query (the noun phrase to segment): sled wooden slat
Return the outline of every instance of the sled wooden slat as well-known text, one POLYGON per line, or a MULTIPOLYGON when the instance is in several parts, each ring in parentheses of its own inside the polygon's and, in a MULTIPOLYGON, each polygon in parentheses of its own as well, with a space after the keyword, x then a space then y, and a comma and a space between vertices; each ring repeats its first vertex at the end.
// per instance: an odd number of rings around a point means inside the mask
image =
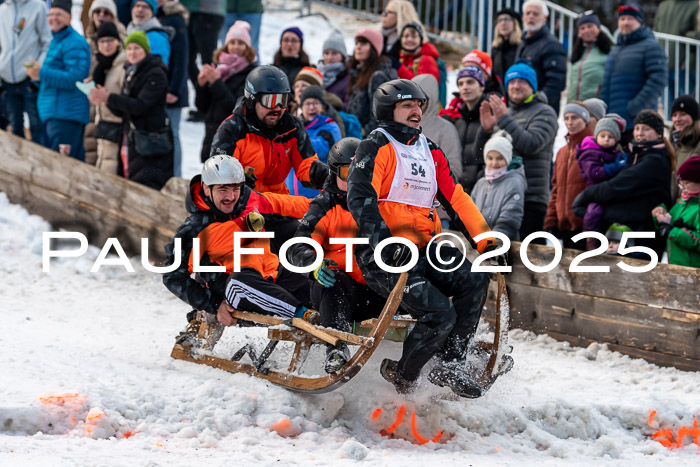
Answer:
POLYGON ((251 322, 273 326, 283 324, 286 320, 280 317, 266 315, 241 311, 237 310, 231 313, 232 317, 238 319, 251 322))
MULTIPOLYGON (((389 328, 399 329, 402 328, 406 328, 413 324, 414 324, 418 321, 414 319, 408 319, 403 318, 399 319, 395 319, 390 323, 389 328)), ((360 326, 370 328, 375 326, 377 318, 370 318, 372 319, 363 320, 360 324, 360 326)))
POLYGON ((325 332, 338 338, 342 341, 349 344, 362 346, 365 347, 371 347, 372 343, 372 339, 365 337, 347 333, 327 328, 323 328, 325 332))
POLYGON ((300 318, 292 318, 292 324, 293 326, 303 330, 317 338, 318 338, 334 346, 339 345, 340 339, 309 323, 300 318))

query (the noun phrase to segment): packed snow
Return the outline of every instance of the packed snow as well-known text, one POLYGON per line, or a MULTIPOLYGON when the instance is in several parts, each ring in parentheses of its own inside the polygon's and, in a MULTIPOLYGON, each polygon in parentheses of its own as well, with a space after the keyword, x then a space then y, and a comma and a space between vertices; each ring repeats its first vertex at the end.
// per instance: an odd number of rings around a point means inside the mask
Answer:
MULTIPOLYGON (((509 331, 515 368, 499 379, 485 396, 477 400, 459 399, 422 379, 419 391, 411 398, 401 397, 379 376, 378 365, 384 357, 399 358, 401 344, 385 341, 363 370, 351 381, 334 392, 321 395, 302 395, 245 375, 226 372, 169 358, 175 337, 185 326, 185 313, 191 309, 164 288, 160 275, 143 270, 138 257, 131 260, 135 274, 119 266, 104 266, 96 273, 89 272, 102 245, 92 246, 83 257, 52 259, 49 273, 42 270, 43 233, 52 229, 44 220, 11 203, 0 192, 0 307, 2 311, 0 409, 0 465, 169 465, 353 465, 358 464, 403 466, 428 465, 698 465, 700 457, 695 419, 700 418, 700 374, 660 367, 610 351, 598 343, 582 349, 516 329, 509 331), (421 445, 415 435, 436 441, 421 445), (405 414, 401 423, 392 431, 400 411, 405 414)), ((368 24, 338 13, 329 14, 331 25, 319 15, 299 20, 293 12, 275 12, 264 15, 260 51, 263 63, 270 63, 281 29, 292 23, 302 26, 309 44, 320 44, 333 26, 344 30, 350 49, 352 33, 368 24)), ((246 341, 261 349, 265 345, 263 329, 228 328, 214 353, 228 358, 246 341)), ((198 173, 202 125, 182 121, 185 176, 198 173)), ((322 350, 314 350, 305 367, 306 372, 321 374, 322 350)), ((490 340, 494 336, 484 324, 477 337, 490 340)), ((282 365, 285 346, 271 360, 282 365)), ((320 59, 320 51, 308 46, 312 60, 320 59)))

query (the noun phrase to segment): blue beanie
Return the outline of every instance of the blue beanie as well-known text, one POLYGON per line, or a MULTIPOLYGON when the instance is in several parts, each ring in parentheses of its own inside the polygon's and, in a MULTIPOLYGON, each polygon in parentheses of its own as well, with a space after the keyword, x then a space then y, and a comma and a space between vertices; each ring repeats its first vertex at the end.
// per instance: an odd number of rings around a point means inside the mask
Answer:
POLYGON ((533 91, 537 91, 537 76, 535 70, 529 65, 525 63, 516 63, 509 68, 506 72, 505 77, 505 85, 507 91, 508 84, 510 80, 518 78, 526 80, 530 85, 532 87, 533 91))
POLYGON ((134 6, 137 1, 142 1, 148 4, 151 8, 155 17, 157 10, 157 0, 132 0, 131 4, 131 8, 132 10, 134 6))
POLYGON ((297 27, 293 26, 287 28, 283 30, 281 35, 280 37, 280 41, 286 32, 291 32, 298 36, 300 40, 302 48, 303 46, 304 37, 303 39, 303 32, 297 27))
POLYGON ((618 12, 618 17, 623 16, 631 16, 635 18, 644 26, 644 15, 643 11, 640 6, 636 3, 631 3, 631 2, 619 7, 618 12))

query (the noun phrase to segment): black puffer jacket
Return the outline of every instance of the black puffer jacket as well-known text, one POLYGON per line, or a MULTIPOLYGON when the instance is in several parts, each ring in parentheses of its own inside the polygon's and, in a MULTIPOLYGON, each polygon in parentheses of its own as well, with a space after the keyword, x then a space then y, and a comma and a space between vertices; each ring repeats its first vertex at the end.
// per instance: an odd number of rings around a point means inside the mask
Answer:
POLYGON ((493 64, 493 69, 492 76, 498 77, 501 82, 505 82, 505 74, 509 67, 513 65, 515 61, 518 44, 513 44, 508 41, 503 41, 499 46, 493 48, 491 53, 493 64))
MULTIPOLYGON (((368 135, 370 132, 378 127, 378 123, 372 114, 372 99, 375 91, 381 84, 394 79, 398 79, 397 71, 392 67, 390 59, 382 59, 380 62, 380 68, 373 74, 368 87, 363 89, 358 89, 357 86, 353 86, 346 107, 346 112, 356 115, 363 129, 364 135, 368 135)), ((349 70, 352 82, 356 82, 359 71, 357 68, 349 70)))
POLYGON ((298 57, 280 57, 280 61, 279 65, 275 65, 279 68, 287 75, 290 85, 293 85, 297 75, 301 69, 305 66, 309 66, 309 63, 305 63, 298 57))
POLYGON ((244 88, 247 75, 258 65, 253 63, 241 71, 230 76, 224 81, 220 79, 216 80, 213 84, 202 87, 197 86, 195 104, 198 110, 205 113, 205 134, 201 151, 201 158, 202 162, 209 158, 212 141, 217 130, 221 123, 232 114, 238 99, 244 95, 244 88))
POLYGON ((142 61, 127 68, 122 94, 111 93, 107 102, 108 107, 116 114, 124 118, 124 134, 128 134, 128 165, 124 166, 120 157, 118 172, 129 179, 156 189, 161 189, 173 174, 173 151, 157 156, 142 156, 135 151, 134 133, 137 129, 149 132, 159 132, 165 129, 170 130, 165 109, 168 89, 167 68, 159 57, 148 53, 142 61))
POLYGON ((545 26, 531 38, 525 33, 516 53, 516 58, 523 58, 531 63, 537 74, 538 87, 537 91, 546 94, 549 105, 559 114, 560 95, 566 86, 566 75, 567 69, 566 54, 561 44, 555 36, 549 32, 549 28, 545 26))

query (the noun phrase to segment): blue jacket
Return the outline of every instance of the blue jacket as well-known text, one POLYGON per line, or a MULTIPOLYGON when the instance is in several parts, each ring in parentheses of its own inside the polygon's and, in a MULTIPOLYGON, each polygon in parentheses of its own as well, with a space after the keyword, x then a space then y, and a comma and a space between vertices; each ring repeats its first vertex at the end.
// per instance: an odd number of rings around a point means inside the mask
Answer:
MULTIPOLYGON (((339 126, 334 120, 327 116, 319 114, 312 120, 306 123, 306 130, 312 145, 319 159, 327 164, 328 155, 330 148, 338 141, 342 138, 339 126)), ((304 196, 308 198, 314 198, 320 191, 303 187, 296 177, 292 169, 286 180, 287 187, 292 195, 304 196)))
POLYGON ((612 49, 606 62, 601 97, 608 105, 607 113, 616 113, 626 119, 628 129, 633 128, 633 121, 636 115, 643 109, 658 109, 658 100, 667 84, 667 59, 664 49, 657 41, 652 31, 643 26, 630 34, 618 36, 617 44, 612 49))
POLYGON ((89 102, 86 96, 75 86, 77 81, 81 82, 89 75, 91 58, 90 49, 86 39, 69 26, 54 34, 47 53, 46 58, 40 71, 40 86, 37 104, 40 117, 43 122, 53 118, 74 121, 85 124, 89 122, 89 102))

